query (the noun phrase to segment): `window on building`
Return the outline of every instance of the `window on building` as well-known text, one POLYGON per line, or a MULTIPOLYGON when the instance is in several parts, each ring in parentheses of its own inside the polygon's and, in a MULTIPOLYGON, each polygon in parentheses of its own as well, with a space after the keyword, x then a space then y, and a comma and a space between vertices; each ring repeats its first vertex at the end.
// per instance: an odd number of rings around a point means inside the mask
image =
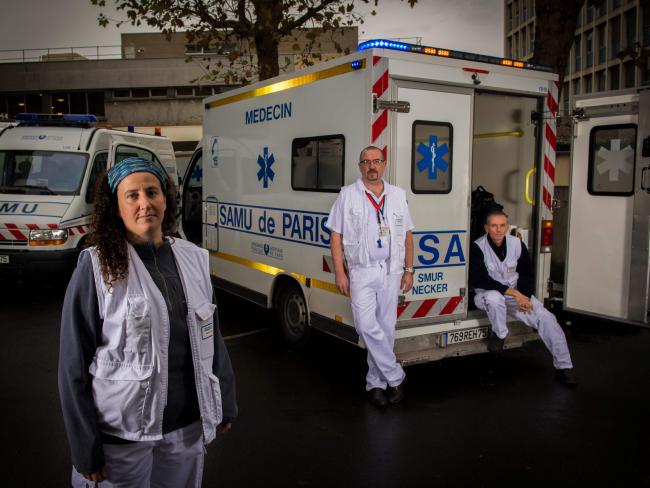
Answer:
POLYGON ((194 94, 194 87, 188 86, 190 87, 177 87, 176 90, 176 96, 180 97, 187 96, 193 96, 194 94))
POLYGON ((596 28, 597 56, 597 63, 600 64, 606 62, 606 24, 602 23, 596 28))
POLYGON ((573 83, 573 92, 574 96, 576 96, 580 94, 580 78, 573 80, 572 85, 573 83))
POLYGON ((621 45, 620 40, 621 34, 620 15, 610 20, 610 43, 611 49, 609 55, 610 59, 617 57, 621 49, 621 45))
POLYGON ((625 35, 626 42, 625 47, 631 49, 635 48, 636 36, 636 10, 637 9, 633 8, 625 12, 625 21, 626 37, 625 35))
POLYGON ((342 186, 344 181, 345 141, 344 135, 331 135, 300 138, 292 140, 291 185, 294 190, 313 191, 338 192, 342 186))
MULTIPOLYGON (((25 97, 25 112, 34 113, 43 113, 43 94, 26 94, 25 97)), ((0 106, 0 112, 4 111, 0 106)), ((83 113, 82 111, 77 113, 83 113)))
POLYGON ((635 86, 635 66, 634 62, 630 61, 625 63, 623 68, 624 78, 624 88, 631 88, 635 86))
POLYGON ((519 0, 514 0, 513 3, 513 21, 515 25, 519 24, 520 20, 519 19, 519 0))
POLYGON ((611 0, 612 2, 612 9, 616 9, 620 7, 621 3, 621 1, 619 0, 611 0))
POLYGON ((608 73, 609 85, 609 90, 617 90, 620 88, 620 84, 619 75, 620 69, 619 64, 610 68, 608 73))
POLYGON ((643 39, 643 43, 645 47, 650 46, 650 5, 648 5, 644 8, 642 8, 642 21, 643 39))
POLYGON ((592 75, 587 75, 584 77, 583 88, 584 88, 583 92, 584 94, 588 94, 592 92, 592 75))
POLYGON ((151 88, 150 91, 150 96, 153 97, 166 97, 167 95, 167 88, 151 88))
POLYGON ((522 21, 524 21, 525 22, 528 18, 528 7, 527 2, 528 4, 528 0, 522 0, 522 21))
POLYGON ((568 115, 570 111, 570 91, 569 82, 564 82, 562 88, 562 115, 568 115))
POLYGON ((521 58, 525 57, 528 53, 528 40, 527 29, 525 26, 521 31, 520 35, 521 37, 521 58))
POLYGON ((511 3, 507 7, 507 31, 508 31, 512 30, 513 26, 513 7, 511 3))
POLYGON ((581 67, 581 40, 580 36, 576 36, 574 39, 573 50, 574 48, 574 70, 575 72, 580 71, 581 67))
POLYGON ((87 104, 86 101, 86 94, 84 93, 74 92, 69 94, 70 113, 75 114, 82 114, 86 113, 87 104))
POLYGON ((446 122, 422 121, 414 121, 412 128, 411 188, 414 193, 450 193, 452 185, 453 155, 453 126, 446 122))
POLYGON ((87 92, 87 100, 88 106, 86 113, 93 114, 100 118, 105 116, 104 92, 87 92))
POLYGON ((113 91, 113 97, 116 98, 130 98, 131 94, 129 89, 117 89, 113 91))
POLYGON ((593 30, 590 30, 585 33, 585 40, 586 62, 586 67, 590 67, 593 66, 593 30))
POLYGON ((535 48, 535 28, 534 24, 530 26, 529 30, 530 46, 530 50, 531 54, 534 54, 535 48))
POLYGON ((203 85, 201 86, 196 87, 195 92, 198 95, 204 97, 213 95, 212 86, 208 85, 203 85))
POLYGON ((594 17, 594 10, 593 5, 589 2, 588 1, 585 5, 586 15, 586 23, 590 23, 593 21, 594 17))
POLYGON ((132 88, 131 91, 131 96, 134 98, 148 98, 149 96, 149 89, 147 88, 132 88))
POLYGON ((600 92, 602 92, 606 90, 606 83, 605 70, 601 70, 596 73, 596 80, 595 91, 600 92))
POLYGON ((637 127, 633 124, 620 124, 622 125, 599 126, 593 128, 590 133, 588 181, 588 192, 593 195, 628 196, 634 194, 634 173, 637 127))
POLYGON ((576 21, 576 28, 580 28, 582 25, 582 17, 584 10, 584 6, 579 12, 576 21))
POLYGON ((606 6, 607 0, 598 0, 594 1, 594 18, 597 19, 601 17, 606 14, 606 6))

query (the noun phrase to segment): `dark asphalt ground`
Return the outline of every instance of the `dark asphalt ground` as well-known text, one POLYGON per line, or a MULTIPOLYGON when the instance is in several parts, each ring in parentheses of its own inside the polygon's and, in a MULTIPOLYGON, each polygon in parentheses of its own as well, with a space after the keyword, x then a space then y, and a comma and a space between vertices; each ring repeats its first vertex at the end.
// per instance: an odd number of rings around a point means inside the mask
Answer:
MULTIPOLYGON (((304 349, 287 349, 272 329, 227 341, 238 380, 240 417, 233 430, 209 446, 203 487, 298 487, 364 487, 451 486, 466 487, 541 486, 637 487, 650 485, 650 331, 580 320, 566 332, 580 381, 579 389, 570 390, 554 382, 551 358, 540 342, 495 358, 487 355, 451 359, 408 368, 407 397, 403 403, 381 412, 368 404, 364 398, 365 352, 317 332, 304 349)), ((0 292, 0 325, 3 335, 0 364, 3 373, 0 394, 2 445, 1 487, 69 487, 70 460, 59 407, 56 383, 59 316, 64 287, 33 282, 22 287, 4 286, 0 292)), ((219 294, 223 335, 228 336, 273 325, 274 315, 238 299, 219 294)))

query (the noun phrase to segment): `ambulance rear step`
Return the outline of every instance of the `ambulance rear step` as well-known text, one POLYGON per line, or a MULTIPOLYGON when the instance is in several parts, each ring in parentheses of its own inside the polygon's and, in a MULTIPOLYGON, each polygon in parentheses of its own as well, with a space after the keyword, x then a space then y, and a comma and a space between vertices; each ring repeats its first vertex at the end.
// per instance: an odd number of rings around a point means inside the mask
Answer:
MULTIPOLYGON (((438 333, 397 339, 395 343, 395 350, 398 361, 404 366, 440 360, 447 357, 455 357, 487 352, 487 339, 453 344, 444 347, 440 347, 442 337, 444 333, 438 333)), ((540 339, 536 331, 519 322, 508 322, 509 333, 504 344, 504 349, 510 349, 520 347, 526 343, 536 341, 540 339)))

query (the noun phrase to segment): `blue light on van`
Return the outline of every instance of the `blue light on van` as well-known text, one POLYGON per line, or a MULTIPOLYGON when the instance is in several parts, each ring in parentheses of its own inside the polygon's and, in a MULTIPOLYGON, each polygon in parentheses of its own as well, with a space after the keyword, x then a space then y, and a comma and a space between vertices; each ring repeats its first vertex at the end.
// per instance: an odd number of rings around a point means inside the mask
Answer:
POLYGON ((97 122, 97 116, 90 114, 65 114, 61 115, 55 114, 20 113, 19 113, 15 118, 17 122, 29 122, 33 123, 40 122, 60 122, 74 124, 91 124, 97 122))

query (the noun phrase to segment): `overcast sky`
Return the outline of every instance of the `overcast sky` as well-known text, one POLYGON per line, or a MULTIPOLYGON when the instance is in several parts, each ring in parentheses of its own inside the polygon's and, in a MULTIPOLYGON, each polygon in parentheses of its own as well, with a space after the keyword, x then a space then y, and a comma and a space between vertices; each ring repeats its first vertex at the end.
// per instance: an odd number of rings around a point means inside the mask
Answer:
MULTIPOLYGON (((423 44, 465 51, 502 56, 503 52, 503 0, 420 0, 412 10, 407 3, 396 0, 380 0, 376 16, 367 15, 365 24, 360 27, 359 37, 363 39, 376 38, 421 37, 423 44)), ((118 31, 115 27, 103 28, 99 27, 96 20, 100 9, 91 5, 89 0, 0 0, 1 9, 0 20, 0 50, 119 45, 121 32, 151 31, 151 28, 137 29, 128 25, 118 31)), ((371 11, 370 7, 359 3, 359 11, 371 11)), ((124 15, 107 10, 107 15, 117 18, 124 15)), ((107 4, 114 5, 113 0, 107 0, 107 4)))

